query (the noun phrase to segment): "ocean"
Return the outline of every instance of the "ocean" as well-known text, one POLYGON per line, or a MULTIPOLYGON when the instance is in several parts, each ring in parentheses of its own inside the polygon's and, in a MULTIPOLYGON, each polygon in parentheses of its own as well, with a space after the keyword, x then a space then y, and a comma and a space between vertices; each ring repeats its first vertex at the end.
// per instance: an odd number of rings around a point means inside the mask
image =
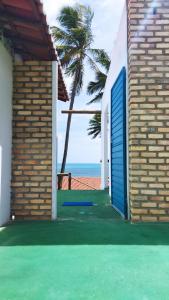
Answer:
MULTIPOLYGON (((100 177, 101 175, 101 164, 93 163, 77 163, 79 164, 72 163, 68 163, 66 166, 65 172, 68 173, 72 173, 72 176, 77 177, 100 177)), ((60 164, 58 164, 58 169, 60 172, 60 164)))

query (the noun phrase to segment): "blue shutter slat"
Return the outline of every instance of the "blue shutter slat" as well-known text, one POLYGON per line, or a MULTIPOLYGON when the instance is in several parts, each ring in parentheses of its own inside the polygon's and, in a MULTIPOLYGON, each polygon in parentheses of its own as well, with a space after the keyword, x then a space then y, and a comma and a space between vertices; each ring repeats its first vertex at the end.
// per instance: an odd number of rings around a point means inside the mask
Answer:
POLYGON ((126 164, 126 71, 124 67, 120 73, 112 89, 111 98, 111 183, 112 203, 115 208, 125 217, 127 217, 127 187, 126 164))

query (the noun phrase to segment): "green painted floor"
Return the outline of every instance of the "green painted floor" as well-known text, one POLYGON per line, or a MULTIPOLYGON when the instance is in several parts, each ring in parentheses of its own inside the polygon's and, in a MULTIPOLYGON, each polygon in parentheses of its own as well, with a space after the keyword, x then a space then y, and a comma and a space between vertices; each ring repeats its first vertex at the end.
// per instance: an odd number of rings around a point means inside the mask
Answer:
POLYGON ((31 222, 15 223, 1 230, 0 235, 0 300, 99 300, 165 300, 169 300, 169 224, 141 224, 133 225, 120 219, 111 207, 107 193, 99 191, 71 192, 64 191, 59 193, 59 222, 31 222), (61 206, 62 201, 74 201, 78 200, 91 201, 98 205, 88 208, 77 207, 73 208, 65 208, 61 206))

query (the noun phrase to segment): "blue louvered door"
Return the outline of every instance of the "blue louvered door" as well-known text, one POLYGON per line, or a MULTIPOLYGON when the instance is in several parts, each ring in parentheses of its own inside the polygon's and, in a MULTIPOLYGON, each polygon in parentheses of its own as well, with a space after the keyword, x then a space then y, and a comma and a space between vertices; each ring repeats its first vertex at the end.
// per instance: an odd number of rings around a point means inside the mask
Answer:
POLYGON ((120 73, 112 89, 111 98, 111 190, 112 204, 120 213, 123 217, 127 218, 127 187, 126 164, 126 71, 124 67, 120 73))

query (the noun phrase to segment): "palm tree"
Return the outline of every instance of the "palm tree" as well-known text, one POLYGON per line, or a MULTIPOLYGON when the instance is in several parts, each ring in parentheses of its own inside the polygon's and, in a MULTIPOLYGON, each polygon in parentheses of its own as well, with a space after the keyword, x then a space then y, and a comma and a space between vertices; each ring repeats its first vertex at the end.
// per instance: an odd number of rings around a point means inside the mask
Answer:
POLYGON ((93 140, 94 139, 99 136, 100 136, 101 132, 101 114, 98 113, 94 115, 94 116, 89 122, 88 135, 92 136, 93 140))
MULTIPOLYGON (((93 37, 92 31, 91 27, 94 14, 89 6, 86 6, 77 4, 73 7, 69 6, 64 7, 61 11, 57 19, 60 27, 53 27, 52 30, 53 35, 62 65, 65 70, 66 75, 70 76, 72 78, 72 82, 70 102, 69 110, 72 110, 74 105, 75 97, 80 94, 83 86, 83 83, 85 67, 86 62, 90 64, 91 68, 97 71, 98 69, 97 65, 95 61, 95 55, 101 54, 104 55, 104 50, 92 49, 93 37)), ((64 150, 62 163, 61 166, 61 173, 64 173, 65 169, 66 162, 68 150, 70 130, 71 124, 72 114, 68 114, 66 133, 64 150)), ((60 183, 62 183, 62 179, 60 183)))
MULTIPOLYGON (((89 82, 87 89, 88 94, 90 95, 94 95, 94 98, 87 104, 92 104, 101 101, 102 98, 104 93, 104 90, 107 78, 107 73, 108 73, 111 61, 107 53, 105 52, 103 53, 95 52, 95 60, 97 64, 101 67, 101 70, 96 70, 95 75, 95 81, 93 81, 89 82)), ((93 118, 89 121, 88 135, 91 135, 93 139, 101 135, 101 115, 99 114, 95 114, 93 118)))

